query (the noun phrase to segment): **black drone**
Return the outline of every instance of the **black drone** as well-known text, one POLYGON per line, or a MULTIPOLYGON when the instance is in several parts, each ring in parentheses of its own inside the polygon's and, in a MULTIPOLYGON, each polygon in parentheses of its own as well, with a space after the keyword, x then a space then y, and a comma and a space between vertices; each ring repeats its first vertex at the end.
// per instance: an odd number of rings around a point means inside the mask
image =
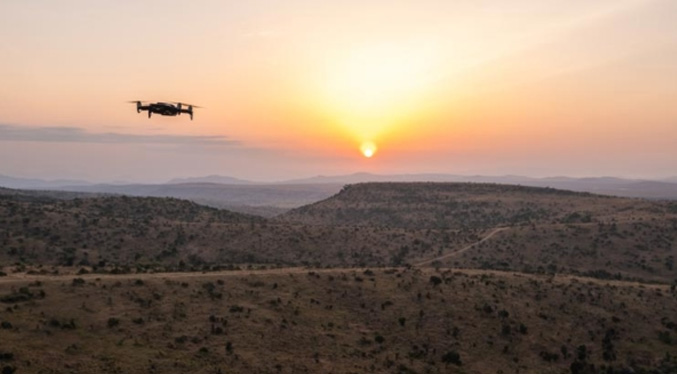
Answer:
POLYGON ((193 109, 201 107, 193 105, 179 102, 162 102, 142 104, 142 101, 130 101, 130 103, 136 103, 137 113, 144 111, 148 111, 148 118, 151 118, 152 113, 159 114, 165 116, 176 116, 182 113, 186 113, 190 115, 191 121, 193 118, 193 109))

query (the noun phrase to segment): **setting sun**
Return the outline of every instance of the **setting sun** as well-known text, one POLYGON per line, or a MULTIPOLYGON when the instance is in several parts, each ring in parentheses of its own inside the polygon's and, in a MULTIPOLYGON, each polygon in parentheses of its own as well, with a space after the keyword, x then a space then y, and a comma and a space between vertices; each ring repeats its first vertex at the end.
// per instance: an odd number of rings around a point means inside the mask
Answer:
POLYGON ((362 153, 366 158, 370 158, 375 154, 377 149, 376 145, 372 142, 364 142, 360 147, 360 149, 362 153))

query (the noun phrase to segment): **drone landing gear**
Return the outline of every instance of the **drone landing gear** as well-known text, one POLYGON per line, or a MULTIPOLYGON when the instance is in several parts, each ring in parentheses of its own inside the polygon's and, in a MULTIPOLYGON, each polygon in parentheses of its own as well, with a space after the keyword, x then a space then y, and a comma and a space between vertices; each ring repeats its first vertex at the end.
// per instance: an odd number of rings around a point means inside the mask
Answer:
POLYGON ((148 114, 148 118, 151 118, 151 113, 152 113, 149 109, 148 114))

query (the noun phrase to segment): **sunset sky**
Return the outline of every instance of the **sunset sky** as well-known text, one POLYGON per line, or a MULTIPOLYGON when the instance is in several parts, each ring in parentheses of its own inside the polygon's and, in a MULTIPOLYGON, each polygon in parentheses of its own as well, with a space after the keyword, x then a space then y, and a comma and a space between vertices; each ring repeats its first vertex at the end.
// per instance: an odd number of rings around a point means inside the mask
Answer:
POLYGON ((367 1, 265 0, 231 1, 3 0, 0 4, 0 174, 44 179, 73 178, 102 182, 117 181, 160 182, 173 178, 217 174, 262 181, 363 172, 384 174, 419 173, 548 176, 608 176, 658 178, 677 176, 677 0, 551 0, 367 1), (179 101, 200 105, 193 118, 138 114, 129 100, 179 101))

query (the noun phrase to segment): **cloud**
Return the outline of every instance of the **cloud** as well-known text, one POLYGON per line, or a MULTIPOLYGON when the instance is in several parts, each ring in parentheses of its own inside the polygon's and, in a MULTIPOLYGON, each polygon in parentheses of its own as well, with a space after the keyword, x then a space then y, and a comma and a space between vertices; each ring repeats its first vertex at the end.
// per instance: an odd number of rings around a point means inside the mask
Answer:
POLYGON ((161 144, 184 145, 222 145, 233 146, 240 145, 240 141, 232 140, 224 136, 216 135, 201 136, 185 135, 149 135, 118 133, 109 132, 103 133, 99 133, 89 132, 81 128, 75 127, 30 127, 0 124, 0 141, 19 141, 65 143, 95 143, 118 144, 161 144))

